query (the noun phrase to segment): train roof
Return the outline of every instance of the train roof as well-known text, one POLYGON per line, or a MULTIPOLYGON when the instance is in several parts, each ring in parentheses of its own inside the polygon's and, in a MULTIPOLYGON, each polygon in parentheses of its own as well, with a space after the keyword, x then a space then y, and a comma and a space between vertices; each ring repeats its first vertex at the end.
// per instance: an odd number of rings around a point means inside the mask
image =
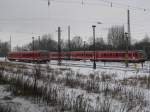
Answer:
MULTIPOLYGON (((124 53, 128 51, 95 51, 97 52, 110 53, 124 53)), ((86 53, 89 52, 90 53, 94 51, 71 51, 71 53, 75 53, 86 52, 86 53)), ((130 50, 127 52, 145 52, 142 50, 130 50)), ((67 53, 69 51, 63 51, 60 53, 67 53)), ((56 51, 54 52, 49 52, 52 53, 59 53, 56 51)))
POLYGON ((35 51, 13 51, 8 53, 8 54, 15 53, 32 53, 35 52, 33 53, 45 52, 49 52, 45 50, 37 50, 35 51))

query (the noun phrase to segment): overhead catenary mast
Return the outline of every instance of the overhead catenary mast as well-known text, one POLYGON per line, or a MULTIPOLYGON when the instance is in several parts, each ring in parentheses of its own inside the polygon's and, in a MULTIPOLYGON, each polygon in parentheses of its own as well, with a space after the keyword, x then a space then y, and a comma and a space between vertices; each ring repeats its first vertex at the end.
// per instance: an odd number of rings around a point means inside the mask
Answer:
POLYGON ((128 8, 127 13, 127 24, 128 36, 128 42, 129 48, 130 50, 131 41, 131 37, 130 24, 130 10, 128 8))
MULTIPOLYGON (((70 37, 70 26, 68 26, 68 51, 71 52, 71 48, 70 37)), ((69 52, 69 59, 70 61, 70 56, 71 54, 69 52)))
POLYGON ((11 53, 11 34, 10 37, 10 46, 9 50, 11 53))

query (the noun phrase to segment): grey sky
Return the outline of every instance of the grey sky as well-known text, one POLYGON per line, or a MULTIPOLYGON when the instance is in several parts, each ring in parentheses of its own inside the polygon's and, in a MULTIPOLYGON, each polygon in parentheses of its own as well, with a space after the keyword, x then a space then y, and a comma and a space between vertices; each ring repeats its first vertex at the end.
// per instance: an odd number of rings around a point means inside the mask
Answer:
MULTIPOLYGON (((103 37, 106 41, 107 35, 107 29, 113 25, 123 25, 126 27, 127 19, 126 15, 127 6, 121 6, 113 4, 112 9, 107 2, 103 2, 100 0, 84 0, 84 5, 81 4, 83 0, 55 0, 51 1, 51 4, 48 8, 47 0, 0 0, 0 40, 8 41, 11 34, 12 37, 12 42, 13 46, 18 45, 20 46, 32 40, 32 36, 37 37, 45 33, 51 33, 56 40, 57 38, 57 34, 56 30, 59 25, 62 29, 62 38, 67 39, 67 28, 69 24, 71 27, 71 36, 79 35, 83 37, 85 40, 92 35, 92 25, 99 21, 104 24, 97 25, 96 30, 96 36, 103 37)), ((150 35, 149 28, 150 30, 150 11, 145 11, 131 8, 131 34, 133 39, 139 40, 143 38, 145 34, 150 35)), ((146 8, 149 8, 150 4, 150 0, 107 0, 109 1, 135 6, 146 8)))

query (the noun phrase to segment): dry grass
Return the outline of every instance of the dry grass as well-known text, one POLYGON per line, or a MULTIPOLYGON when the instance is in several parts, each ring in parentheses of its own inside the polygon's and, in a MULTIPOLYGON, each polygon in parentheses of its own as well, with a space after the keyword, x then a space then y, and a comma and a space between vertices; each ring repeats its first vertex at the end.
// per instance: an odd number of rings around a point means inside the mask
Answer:
MULTIPOLYGON (((144 94, 139 88, 130 89, 123 85, 126 85, 136 86, 138 85, 137 81, 140 81, 140 85, 146 85, 145 81, 150 80, 150 78, 141 77, 135 78, 130 78, 119 81, 115 81, 115 74, 110 75, 103 72, 104 73, 98 74, 100 73, 91 74, 87 76, 84 76, 83 74, 72 72, 74 71, 63 69, 64 70, 56 69, 52 69, 49 65, 47 66, 45 71, 41 70, 41 69, 40 65, 36 65, 30 73, 26 68, 13 67, 15 66, 11 65, 11 66, 1 65, 0 68, 0 82, 2 82, 6 83, 10 85, 8 89, 10 91, 15 95, 19 95, 23 96, 34 97, 35 104, 36 103, 44 102, 46 105, 53 106, 53 112, 65 112, 63 111, 70 112, 112 112, 111 108, 113 105, 112 100, 116 100, 123 104, 122 105, 121 109, 120 107, 120 112, 131 112, 135 110, 136 109, 140 112, 146 105, 147 107, 147 102, 145 101, 144 94), (74 93, 67 93, 64 88, 80 89, 85 91, 89 94, 90 93, 95 94, 99 96, 96 100, 97 104, 96 107, 92 107, 91 104, 92 100, 91 99, 86 97, 86 95, 82 93, 77 95, 74 93), (43 83, 40 86, 39 83, 43 83), (103 96, 103 99, 100 98, 103 96)), ((147 87, 149 87, 148 84, 147 87)))

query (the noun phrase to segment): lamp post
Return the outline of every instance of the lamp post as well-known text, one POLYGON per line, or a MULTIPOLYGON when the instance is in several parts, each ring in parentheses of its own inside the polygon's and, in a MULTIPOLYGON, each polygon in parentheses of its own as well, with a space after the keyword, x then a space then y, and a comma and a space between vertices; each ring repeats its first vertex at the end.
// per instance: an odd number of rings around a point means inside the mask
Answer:
POLYGON ((93 69, 96 69, 96 56, 95 43, 95 27, 97 26, 93 25, 92 24, 93 32, 93 52, 94 56, 93 65, 93 69))
POLYGON ((62 28, 58 27, 58 65, 61 66, 61 29, 62 28))

